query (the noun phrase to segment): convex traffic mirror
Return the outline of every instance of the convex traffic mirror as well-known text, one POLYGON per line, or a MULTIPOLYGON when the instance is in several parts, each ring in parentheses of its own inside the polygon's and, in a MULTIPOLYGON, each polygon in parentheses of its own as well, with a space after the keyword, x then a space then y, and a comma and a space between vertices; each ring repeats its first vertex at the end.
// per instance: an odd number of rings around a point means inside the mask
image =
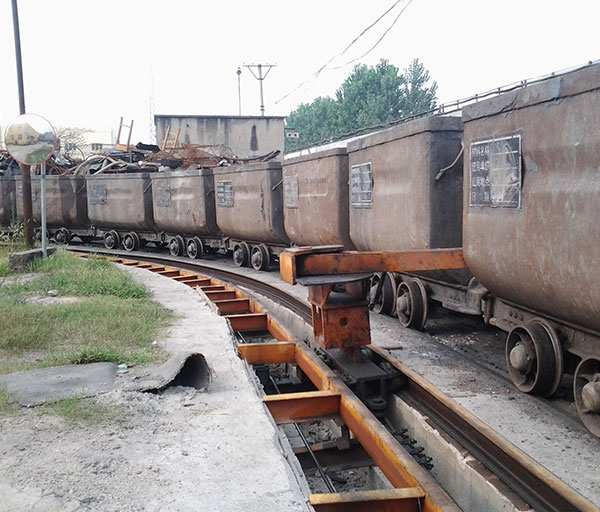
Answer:
POLYGON ((57 145, 57 138, 53 126, 44 118, 36 114, 23 114, 11 122, 8 126, 5 132, 4 140, 6 148, 10 155, 17 161, 22 164, 29 165, 35 165, 40 164, 48 160, 55 150, 57 145))

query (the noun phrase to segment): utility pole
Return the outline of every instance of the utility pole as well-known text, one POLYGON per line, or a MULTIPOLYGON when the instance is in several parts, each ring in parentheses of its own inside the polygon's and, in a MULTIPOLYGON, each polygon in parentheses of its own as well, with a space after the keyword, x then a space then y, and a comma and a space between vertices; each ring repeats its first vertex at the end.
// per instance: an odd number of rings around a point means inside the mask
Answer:
MULTIPOLYGON (((33 247, 33 219, 31 189, 30 166, 20 164, 23 201, 24 233, 26 245, 29 249, 33 247)), ((19 23, 18 16, 17 0, 12 0, 12 9, 15 47, 16 59, 20 115, 25 114, 25 105, 22 64, 19 23)))
POLYGON ((244 67, 247 67, 251 72, 255 78, 259 81, 260 87, 260 107, 261 115, 264 116, 264 109, 263 86, 263 82, 266 77, 272 68, 277 65, 263 64, 255 64, 245 65, 244 63, 244 67), (262 72, 263 68, 267 68, 264 77, 262 72), (257 73, 256 75, 252 68, 257 68, 257 73))
POLYGON ((237 76, 238 84, 238 97, 239 113, 240 118, 241 116, 241 83, 240 79, 241 71, 240 67, 238 67, 236 72, 237 76))

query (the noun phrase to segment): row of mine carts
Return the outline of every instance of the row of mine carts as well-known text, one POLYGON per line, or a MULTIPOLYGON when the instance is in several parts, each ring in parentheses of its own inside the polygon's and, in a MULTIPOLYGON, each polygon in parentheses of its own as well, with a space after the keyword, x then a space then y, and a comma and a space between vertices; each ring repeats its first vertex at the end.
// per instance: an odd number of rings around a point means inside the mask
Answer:
MULTIPOLYGON (((344 145, 274 162, 160 173, 108 174, 85 176, 53 176, 48 178, 48 227, 58 243, 74 237, 101 237, 107 247, 135 250, 146 242, 168 245, 172 254, 196 258, 211 250, 230 251, 236 264, 263 269, 287 246, 343 245, 348 250, 375 251, 462 247, 469 270, 403 274, 381 273, 373 276, 371 297, 378 312, 396 315, 405 327, 424 328, 431 299, 451 310, 483 317, 486 322, 507 332, 506 355, 509 374, 520 391, 550 396, 572 378, 576 404, 584 424, 600 436, 600 65, 595 64, 463 107, 462 116, 437 116, 414 120, 348 142, 344 145)), ((0 180, 4 207, 0 206, 0 224, 9 221, 8 195, 19 198, 19 178, 0 180)), ((34 213, 39 218, 39 179, 33 178, 34 213)))

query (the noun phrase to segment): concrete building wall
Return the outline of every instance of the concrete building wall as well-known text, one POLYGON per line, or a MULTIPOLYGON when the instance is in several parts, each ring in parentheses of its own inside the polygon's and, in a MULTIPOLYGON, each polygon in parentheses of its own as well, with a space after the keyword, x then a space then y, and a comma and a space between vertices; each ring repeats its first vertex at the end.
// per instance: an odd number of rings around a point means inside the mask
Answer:
POLYGON ((222 145, 230 148, 234 155, 241 158, 248 158, 266 154, 275 150, 280 150, 282 157, 284 149, 284 117, 214 116, 155 115, 157 142, 160 147, 170 125, 170 139, 174 139, 179 129, 179 144, 212 145, 222 145))

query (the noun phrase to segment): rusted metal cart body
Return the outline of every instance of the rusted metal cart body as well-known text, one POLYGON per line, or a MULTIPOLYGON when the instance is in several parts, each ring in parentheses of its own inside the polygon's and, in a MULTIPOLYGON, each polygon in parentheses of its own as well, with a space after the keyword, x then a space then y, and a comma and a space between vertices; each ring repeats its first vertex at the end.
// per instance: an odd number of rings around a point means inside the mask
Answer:
POLYGON ((173 234, 179 234, 214 237, 220 235, 216 223, 216 214, 214 196, 215 192, 212 172, 209 168, 182 172, 164 172, 151 174, 154 222, 158 230, 173 234))
POLYGON ((405 250, 452 247, 459 247, 461 242, 462 182, 460 157, 462 134, 462 123, 460 117, 429 117, 399 125, 349 143, 348 148, 350 191, 350 236, 355 247, 362 251, 405 250), (435 179, 440 170, 454 163, 455 168, 449 169, 439 180, 435 179))
POLYGON ((89 220, 96 228, 145 232, 156 232, 156 226, 153 219, 152 198, 152 182, 148 173, 116 173, 90 176, 86 177, 88 190, 88 204, 89 220))
POLYGON ((590 329, 600 331, 600 230, 597 225, 600 218, 600 175, 598 171, 600 156, 600 66, 595 65, 464 108, 465 125, 464 256, 470 269, 480 282, 499 298, 590 329))
POLYGON ((337 244, 342 245, 347 249, 353 248, 349 233, 348 157, 345 148, 335 148, 285 160, 283 166, 283 183, 285 218, 285 231, 293 244, 300 246, 337 244))

